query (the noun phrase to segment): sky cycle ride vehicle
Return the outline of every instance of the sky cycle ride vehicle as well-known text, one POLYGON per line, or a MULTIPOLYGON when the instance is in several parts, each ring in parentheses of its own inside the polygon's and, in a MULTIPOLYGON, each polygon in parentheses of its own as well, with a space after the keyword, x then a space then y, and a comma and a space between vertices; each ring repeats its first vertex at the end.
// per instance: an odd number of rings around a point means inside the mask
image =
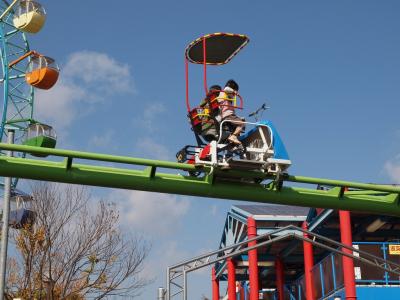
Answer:
MULTIPOLYGON (((232 169, 237 170, 257 170, 269 174, 274 174, 278 177, 287 170, 291 163, 284 145, 277 131, 272 122, 265 120, 257 122, 240 122, 250 129, 239 136, 241 145, 235 145, 226 140, 230 136, 237 121, 221 120, 220 112, 225 99, 222 88, 218 86, 213 86, 208 89, 207 82, 207 65, 225 65, 248 44, 249 40, 247 36, 239 34, 223 33, 215 33, 202 36, 189 44, 185 50, 186 104, 191 127, 198 145, 186 145, 176 155, 178 162, 193 164, 197 166, 210 166, 228 171, 232 169), (189 62, 203 65, 204 88, 206 96, 199 106, 191 107, 189 100, 189 62)), ((232 109, 242 109, 244 100, 239 93, 235 92, 234 97, 228 102, 232 109)), ((201 171, 188 173, 192 176, 199 176, 201 171)))

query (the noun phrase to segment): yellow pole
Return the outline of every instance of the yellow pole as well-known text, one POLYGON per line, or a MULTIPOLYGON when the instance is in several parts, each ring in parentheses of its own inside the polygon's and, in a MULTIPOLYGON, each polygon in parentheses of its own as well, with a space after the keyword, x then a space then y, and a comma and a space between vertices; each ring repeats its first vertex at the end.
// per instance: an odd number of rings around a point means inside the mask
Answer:
POLYGON ((15 5, 19 0, 14 0, 9 7, 7 7, 5 11, 4 11, 0 17, 0 20, 2 20, 15 5))

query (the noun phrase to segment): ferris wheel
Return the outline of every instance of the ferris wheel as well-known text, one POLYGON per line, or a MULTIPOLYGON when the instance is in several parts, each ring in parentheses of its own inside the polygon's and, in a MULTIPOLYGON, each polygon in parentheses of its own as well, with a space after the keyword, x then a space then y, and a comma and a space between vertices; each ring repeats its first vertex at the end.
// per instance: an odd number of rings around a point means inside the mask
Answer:
MULTIPOLYGON (((29 0, 15 0, 11 3, 5 0, 0 0, 0 58, 1 62, 0 79, 0 142, 7 142, 8 132, 12 131, 14 136, 14 143, 54 148, 56 144, 56 134, 51 126, 34 119, 35 88, 48 89, 52 87, 58 79, 59 69, 54 59, 50 58, 30 49, 26 33, 38 33, 46 22, 46 13, 43 7, 38 2, 29 0)), ((12 188, 16 189, 17 179, 12 181, 12 188)), ((0 180, 0 191, 3 184, 3 180, 0 180)))

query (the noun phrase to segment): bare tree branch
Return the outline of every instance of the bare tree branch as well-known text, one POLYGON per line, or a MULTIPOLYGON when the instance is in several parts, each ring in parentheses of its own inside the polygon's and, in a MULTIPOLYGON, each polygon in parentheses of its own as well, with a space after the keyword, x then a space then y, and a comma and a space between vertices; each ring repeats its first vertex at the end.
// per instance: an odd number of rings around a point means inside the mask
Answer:
POLYGON ((112 295, 125 296, 134 296, 139 295, 141 288, 149 282, 139 276, 150 247, 142 238, 123 235, 118 225, 119 215, 115 204, 102 201, 92 204, 90 195, 86 187, 45 183, 36 183, 32 187, 32 208, 36 213, 35 224, 26 226, 12 234, 19 254, 19 258, 10 260, 10 268, 13 272, 8 274, 8 297, 20 297, 24 299, 99 299, 112 295))

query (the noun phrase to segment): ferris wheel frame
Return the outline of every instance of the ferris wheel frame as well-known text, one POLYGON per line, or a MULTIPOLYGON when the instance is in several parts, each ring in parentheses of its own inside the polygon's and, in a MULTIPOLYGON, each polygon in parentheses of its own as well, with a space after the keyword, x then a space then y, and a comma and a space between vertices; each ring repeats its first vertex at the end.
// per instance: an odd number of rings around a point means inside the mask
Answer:
MULTIPOLYGON (((29 125, 33 120, 34 102, 34 88, 26 82, 25 77, 26 67, 30 59, 18 63, 10 68, 9 63, 14 60, 30 51, 29 43, 26 34, 16 28, 13 23, 13 9, 2 19, 0 19, 0 54, 1 66, 0 83, 2 90, 0 94, 2 97, 1 101, 0 140, 2 142, 6 141, 8 128, 15 132, 15 143, 22 143, 27 129, 29 125)), ((7 2, 3 0, 0 4, 0 12, 4 12, 9 6, 7 2)), ((18 181, 15 178, 12 182, 12 188, 15 189, 18 181)), ((0 182, 0 188, 1 190, 4 182, 0 182)), ((5 155, 1 151, 0 155, 5 155)))

